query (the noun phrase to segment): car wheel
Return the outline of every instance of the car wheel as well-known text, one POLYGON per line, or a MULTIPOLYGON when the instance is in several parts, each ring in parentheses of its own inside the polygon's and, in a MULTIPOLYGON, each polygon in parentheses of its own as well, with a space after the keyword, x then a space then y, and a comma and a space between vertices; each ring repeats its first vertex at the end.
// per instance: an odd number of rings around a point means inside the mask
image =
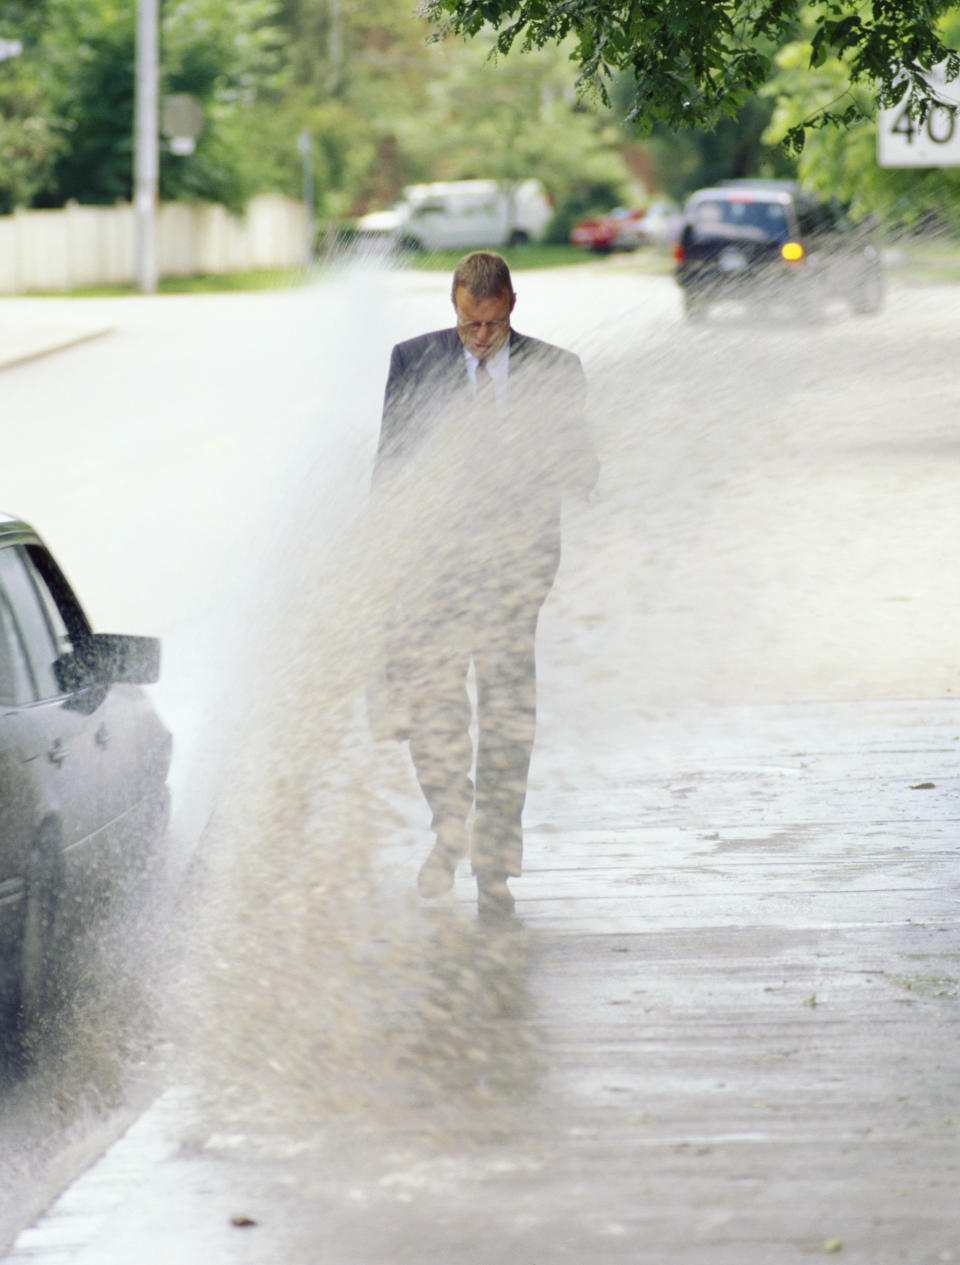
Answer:
POLYGON ((524 230, 515 230, 509 235, 507 246, 514 247, 526 246, 529 242, 529 236, 524 230))
POLYGON ((418 253, 423 250, 423 244, 415 237, 411 235, 404 235, 398 242, 398 250, 401 255, 405 255, 418 253))
POLYGON ((684 289, 683 296, 684 315, 687 320, 694 322, 702 321, 706 316, 709 304, 705 296, 698 292, 690 289, 684 289))
POLYGON ((878 270, 874 269, 864 274, 850 298, 850 303, 853 313, 857 315, 872 315, 881 311, 884 301, 884 283, 882 275, 878 270))

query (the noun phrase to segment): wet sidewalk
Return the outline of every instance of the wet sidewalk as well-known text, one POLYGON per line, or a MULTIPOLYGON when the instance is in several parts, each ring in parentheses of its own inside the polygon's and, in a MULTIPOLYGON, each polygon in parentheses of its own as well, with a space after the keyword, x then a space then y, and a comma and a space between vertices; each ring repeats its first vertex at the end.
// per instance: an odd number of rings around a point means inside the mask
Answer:
POLYGON ((475 920, 472 882, 462 869, 454 904, 419 914, 424 973, 411 1006, 418 1024, 407 1065, 420 1091, 393 1120, 346 1116, 319 1125, 311 1145, 261 1144, 244 1131, 199 1132, 190 1093, 173 1088, 20 1239, 5 1259, 18 1265, 227 1265, 403 1265, 435 1261, 460 1265, 791 1265, 833 1255, 851 1265, 933 1265, 960 1260, 960 865, 960 702, 861 702, 680 709, 638 718, 629 745, 592 756, 573 786, 547 766, 531 790, 527 814, 527 871, 517 890, 516 924, 486 931, 475 920))

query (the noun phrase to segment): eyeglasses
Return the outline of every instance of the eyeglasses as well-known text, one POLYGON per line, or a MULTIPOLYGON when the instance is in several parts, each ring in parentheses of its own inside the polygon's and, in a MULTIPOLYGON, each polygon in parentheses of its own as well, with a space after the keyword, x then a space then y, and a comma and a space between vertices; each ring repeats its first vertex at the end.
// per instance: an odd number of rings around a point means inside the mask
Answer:
POLYGON ((497 331, 505 329, 509 326, 509 317, 501 318, 496 320, 484 321, 464 321, 460 319, 458 314, 457 324, 459 328, 470 334, 477 334, 486 329, 497 331))

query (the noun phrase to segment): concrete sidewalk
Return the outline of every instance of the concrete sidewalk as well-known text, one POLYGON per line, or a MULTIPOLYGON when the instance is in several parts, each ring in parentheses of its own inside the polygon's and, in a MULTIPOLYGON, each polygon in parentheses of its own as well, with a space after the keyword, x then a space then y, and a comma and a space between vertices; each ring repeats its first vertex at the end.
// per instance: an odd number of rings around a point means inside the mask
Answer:
POLYGON ((112 332, 112 325, 99 316, 91 314, 89 304, 73 300, 0 297, 0 370, 13 367, 112 332))
POLYGON ((282 1135, 206 1127, 188 1089, 173 1088, 19 1240, 6 1259, 19 1265, 225 1265, 400 1265, 439 1262, 463 1265, 791 1265, 831 1254, 852 1265, 937 1265, 960 1260, 960 871, 960 702, 869 702, 686 709, 638 718, 629 747, 593 757, 575 784, 533 786, 528 807, 528 871, 517 889, 517 925, 497 933, 477 928, 468 875, 460 873, 455 904, 418 915, 424 973, 409 1006, 407 1074, 419 1089, 391 1118, 344 1110, 284 1148, 282 1135))

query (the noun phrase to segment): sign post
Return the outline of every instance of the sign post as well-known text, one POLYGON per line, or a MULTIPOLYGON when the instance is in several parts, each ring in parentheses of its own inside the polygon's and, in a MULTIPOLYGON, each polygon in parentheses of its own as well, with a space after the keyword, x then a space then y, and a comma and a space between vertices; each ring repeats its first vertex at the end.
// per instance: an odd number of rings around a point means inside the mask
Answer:
POLYGON ((180 93, 167 96, 163 99, 160 112, 161 128, 164 137, 168 140, 171 153, 180 156, 188 156, 194 153, 197 140, 204 130, 205 116, 202 105, 194 95, 187 93, 180 93))
POLYGON ((306 219, 306 241, 305 245, 306 265, 309 269, 313 261, 314 239, 314 183, 311 133, 305 129, 298 136, 297 147, 302 159, 302 179, 303 197, 306 219))

